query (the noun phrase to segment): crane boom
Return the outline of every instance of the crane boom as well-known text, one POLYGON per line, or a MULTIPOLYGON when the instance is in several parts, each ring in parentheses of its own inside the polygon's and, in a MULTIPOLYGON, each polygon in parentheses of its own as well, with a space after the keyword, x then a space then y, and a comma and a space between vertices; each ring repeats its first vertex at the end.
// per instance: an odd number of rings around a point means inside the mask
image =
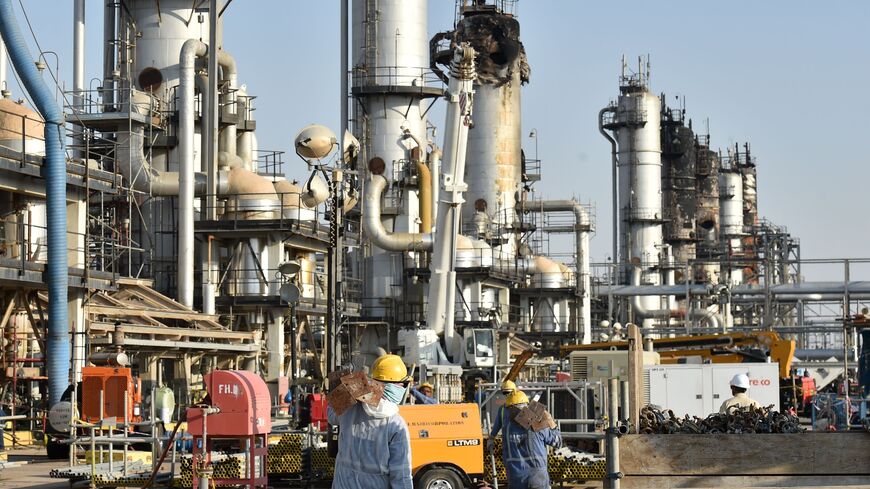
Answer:
POLYGON ((448 355, 455 360, 457 348, 454 327, 454 318, 456 279, 455 264, 456 242, 459 231, 459 208, 464 201, 463 195, 467 188, 464 179, 468 133, 470 127, 473 101, 473 82, 476 77, 474 60, 476 52, 468 43, 462 43, 455 49, 450 68, 450 75, 446 98, 447 103, 444 146, 442 162, 441 185, 430 266, 431 275, 428 296, 427 326, 437 331, 443 328, 445 345, 448 355))
MULTIPOLYGON (((671 338, 659 338, 653 340, 653 349, 659 353, 664 364, 670 359, 676 360, 690 356, 700 356, 715 363, 737 363, 747 360, 763 361, 765 359, 755 358, 740 349, 750 347, 759 347, 767 349, 771 360, 779 363, 780 377, 785 378, 789 376, 795 345, 795 341, 781 338, 775 331, 758 331, 756 332, 739 332, 710 335, 686 336, 671 338)), ((560 347, 561 357, 575 351, 616 350, 627 350, 628 341, 610 341, 581 345, 564 345, 560 347)))

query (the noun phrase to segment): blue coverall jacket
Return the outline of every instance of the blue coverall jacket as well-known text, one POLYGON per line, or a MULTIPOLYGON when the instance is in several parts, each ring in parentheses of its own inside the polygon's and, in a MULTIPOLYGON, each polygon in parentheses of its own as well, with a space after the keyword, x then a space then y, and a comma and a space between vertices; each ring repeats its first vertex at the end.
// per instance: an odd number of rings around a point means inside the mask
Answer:
POLYGON ((435 398, 427 396, 417 389, 412 387, 410 390, 411 395, 413 395, 416 400, 421 404, 433 405, 440 403, 435 398))
POLYGON ((550 489, 550 483, 547 464, 548 460, 547 445, 555 447, 561 447, 561 435, 559 431, 548 428, 537 432, 527 430, 509 418, 509 410, 501 406, 489 436, 493 439, 501 430, 503 442, 503 460, 507 473, 509 489, 550 489))
POLYGON ((367 412, 362 403, 357 403, 340 416, 336 415, 331 406, 328 407, 328 420, 331 425, 339 427, 339 450, 336 458, 332 489, 413 489, 411 470, 410 438, 406 422, 399 413, 384 417, 373 416, 367 412))

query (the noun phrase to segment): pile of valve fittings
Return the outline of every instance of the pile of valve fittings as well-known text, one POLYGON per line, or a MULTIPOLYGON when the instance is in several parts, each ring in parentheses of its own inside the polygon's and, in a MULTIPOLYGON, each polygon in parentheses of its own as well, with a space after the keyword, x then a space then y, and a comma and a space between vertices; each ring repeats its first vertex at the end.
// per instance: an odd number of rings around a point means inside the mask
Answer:
POLYGON ((798 418, 792 414, 779 412, 772 409, 773 406, 763 407, 737 407, 729 409, 727 413, 720 413, 712 414, 703 419, 695 416, 678 417, 670 410, 661 410, 651 406, 646 406, 641 412, 638 433, 647 434, 738 434, 761 433, 799 433, 805 431, 800 425, 798 418))

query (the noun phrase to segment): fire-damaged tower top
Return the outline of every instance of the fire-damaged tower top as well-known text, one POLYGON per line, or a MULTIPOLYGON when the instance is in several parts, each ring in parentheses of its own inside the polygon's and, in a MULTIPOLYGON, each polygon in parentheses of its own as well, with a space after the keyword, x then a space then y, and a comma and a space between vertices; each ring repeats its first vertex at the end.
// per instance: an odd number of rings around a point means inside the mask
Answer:
POLYGON ((465 233, 488 241, 502 253, 504 259, 512 258, 516 251, 515 226, 517 219, 515 209, 517 201, 522 199, 521 100, 520 87, 529 81, 530 70, 520 38, 520 24, 512 14, 505 11, 505 2, 481 2, 461 8, 462 17, 458 22, 452 37, 453 43, 468 42, 477 52, 476 64, 478 78, 475 84, 474 126, 469 133, 467 153, 468 161, 465 176, 468 188, 462 214, 465 233))

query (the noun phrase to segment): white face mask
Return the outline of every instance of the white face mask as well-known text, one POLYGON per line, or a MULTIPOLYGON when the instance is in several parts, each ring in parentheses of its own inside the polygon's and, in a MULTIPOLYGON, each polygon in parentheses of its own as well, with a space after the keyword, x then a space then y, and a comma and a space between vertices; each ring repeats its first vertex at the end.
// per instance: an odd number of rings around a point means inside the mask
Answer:
POLYGON ((374 407, 364 403, 362 405, 365 412, 369 415, 375 418, 388 418, 397 414, 399 409, 399 406, 382 398, 378 405, 374 407))
POLYGON ((402 403, 404 399, 407 388, 401 384, 385 383, 384 388, 383 398, 397 405, 402 403))

